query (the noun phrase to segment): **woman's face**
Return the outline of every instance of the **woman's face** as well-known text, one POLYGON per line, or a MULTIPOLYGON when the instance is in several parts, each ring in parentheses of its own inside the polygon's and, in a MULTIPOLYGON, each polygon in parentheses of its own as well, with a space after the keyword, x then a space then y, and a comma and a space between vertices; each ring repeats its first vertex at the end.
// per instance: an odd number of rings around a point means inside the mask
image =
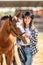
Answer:
POLYGON ((29 25, 29 24, 31 21, 31 17, 29 16, 25 16, 24 21, 25 24, 28 25, 29 25))

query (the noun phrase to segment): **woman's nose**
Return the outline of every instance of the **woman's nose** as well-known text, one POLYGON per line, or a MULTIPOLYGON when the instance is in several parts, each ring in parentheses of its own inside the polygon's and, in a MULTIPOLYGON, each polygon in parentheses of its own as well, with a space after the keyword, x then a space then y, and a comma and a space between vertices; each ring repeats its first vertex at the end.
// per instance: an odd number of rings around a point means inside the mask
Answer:
POLYGON ((26 20, 28 21, 30 19, 27 18, 26 20))
POLYGON ((27 17, 26 19, 28 20, 30 18, 27 17))

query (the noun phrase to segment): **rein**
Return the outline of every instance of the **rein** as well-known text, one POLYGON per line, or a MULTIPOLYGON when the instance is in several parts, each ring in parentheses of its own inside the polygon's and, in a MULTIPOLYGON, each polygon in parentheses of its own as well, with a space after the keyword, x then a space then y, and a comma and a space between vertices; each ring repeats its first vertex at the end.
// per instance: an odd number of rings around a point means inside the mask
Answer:
MULTIPOLYGON (((14 25, 12 24, 12 19, 11 22, 9 22, 9 25, 11 27, 11 30, 18 36, 18 34, 16 33, 15 29, 13 30, 13 28, 12 28, 14 25), (11 26, 12 25, 12 27, 11 26)), ((22 36, 26 32, 19 34, 19 36, 22 36)), ((15 28, 15 27, 14 27, 15 28)))
POLYGON ((12 22, 13 21, 9 22, 9 26, 10 24, 11 29, 18 39, 22 40, 25 44, 27 43, 25 39, 26 38, 22 36, 25 32, 21 34, 18 35, 16 32, 15 28, 14 30, 15 26, 14 28, 12 22), (12 28, 11 26, 12 24, 12 28))

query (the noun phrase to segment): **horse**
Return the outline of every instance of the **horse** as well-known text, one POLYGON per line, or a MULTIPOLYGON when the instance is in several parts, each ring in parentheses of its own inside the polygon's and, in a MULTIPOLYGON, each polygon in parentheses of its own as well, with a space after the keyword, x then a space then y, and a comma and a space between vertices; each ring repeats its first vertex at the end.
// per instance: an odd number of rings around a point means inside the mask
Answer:
MULTIPOLYGON (((14 61, 15 63, 14 50, 14 43, 12 43, 12 42, 9 36, 10 36, 11 33, 14 37, 18 37, 21 41, 21 38, 25 44, 26 42, 26 41, 24 37, 23 38, 22 34, 25 34, 21 32, 19 28, 17 28, 16 24, 17 22, 18 21, 12 18, 14 17, 10 16, 3 16, 2 18, 1 16, 0 23, 0 59, 1 65, 2 65, 3 61, 2 54, 5 54, 6 60, 7 65, 12 65, 10 64, 14 61)), ((15 65, 15 64, 14 63, 14 65, 15 65)))

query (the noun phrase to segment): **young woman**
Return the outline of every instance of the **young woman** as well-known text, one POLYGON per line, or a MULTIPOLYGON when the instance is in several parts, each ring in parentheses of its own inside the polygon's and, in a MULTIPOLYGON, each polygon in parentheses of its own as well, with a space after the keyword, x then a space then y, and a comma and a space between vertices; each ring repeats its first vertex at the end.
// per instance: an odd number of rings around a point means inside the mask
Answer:
MULTIPOLYGON (((32 63, 34 53, 35 55, 38 50, 37 49, 37 42, 38 38, 37 40, 38 33, 37 30, 34 25, 33 22, 33 18, 34 18, 32 14, 30 12, 26 12, 23 17, 23 21, 25 34, 23 35, 25 38, 27 42, 26 45, 21 39, 20 42, 18 38, 17 40, 17 44, 20 49, 20 46, 23 47, 24 50, 26 54, 27 60, 25 63, 25 65, 31 65, 32 63)), ((22 62, 20 63, 24 65, 22 62)))

